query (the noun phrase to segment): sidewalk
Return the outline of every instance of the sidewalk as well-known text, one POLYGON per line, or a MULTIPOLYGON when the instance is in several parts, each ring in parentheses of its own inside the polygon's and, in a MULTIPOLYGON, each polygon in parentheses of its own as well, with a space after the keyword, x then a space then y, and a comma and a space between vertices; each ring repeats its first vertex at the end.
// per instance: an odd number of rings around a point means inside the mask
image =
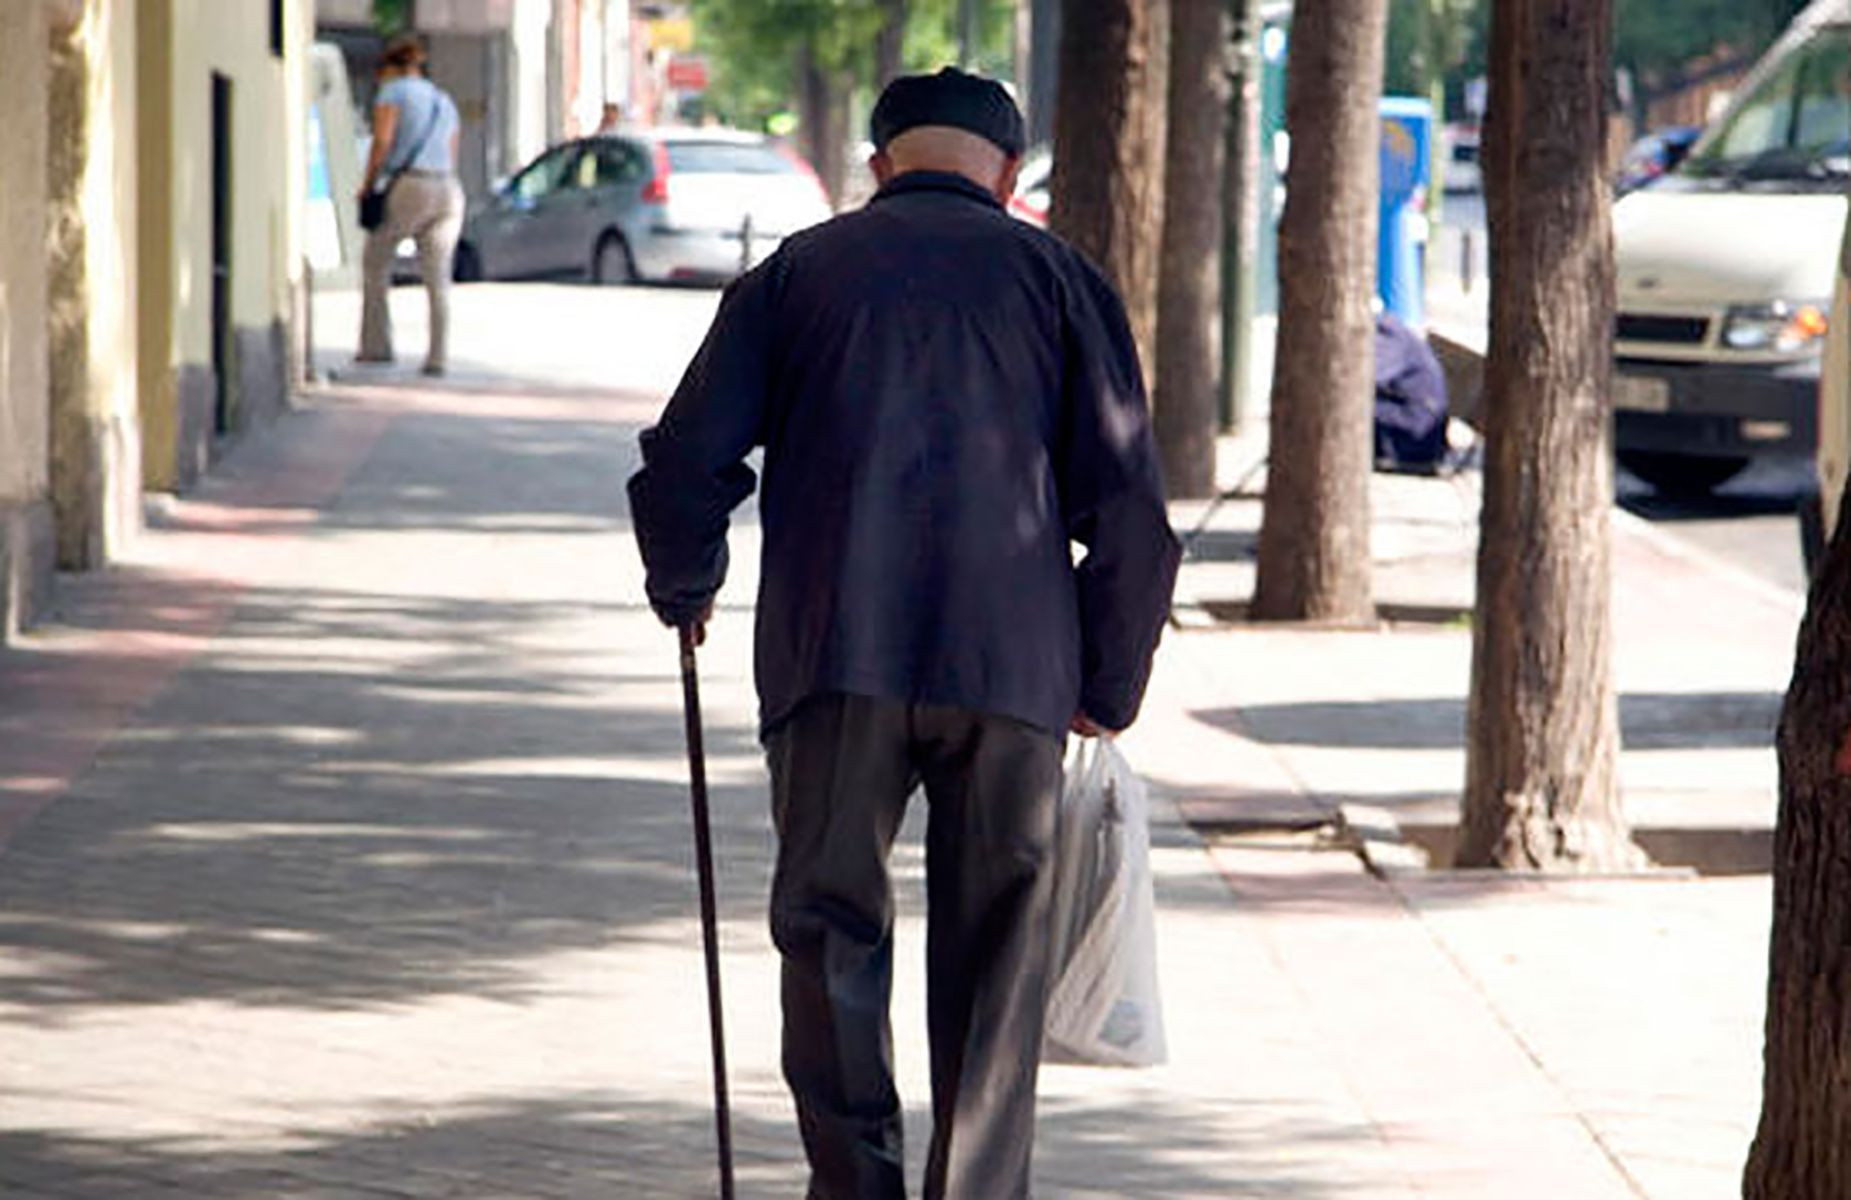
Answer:
MULTIPOLYGON (((0 1192, 11 1197, 689 1197, 712 1194, 709 1087, 673 642, 644 609, 620 486, 682 346, 660 345, 613 390, 520 387, 467 362, 440 388, 397 374, 315 390, 277 432, 240 450, 198 495, 173 505, 124 569, 66 584, 62 621, 0 658, 0 1192)), ((1355 634, 1218 624, 1168 637, 1144 719, 1125 744, 1156 789, 1162 967, 1173 1064, 1141 1074, 1049 1067, 1037 1166, 1040 1197, 1720 1197, 1732 1194, 1755 1111, 1767 902, 1766 877, 1749 875, 1542 882, 1422 875, 1379 880, 1318 832, 1337 802, 1362 798, 1437 825, 1456 803, 1469 631, 1450 618, 1355 634)), ((1620 522, 1619 671, 1629 740, 1624 776, 1635 820, 1667 829, 1766 829, 1772 814, 1771 722, 1798 606, 1620 522)), ((762 918, 771 847, 748 668, 755 531, 749 514, 735 527, 735 575, 703 659, 742 1197, 801 1196, 800 1151, 777 1067, 776 964, 762 918)), ((1468 603, 1474 494, 1444 481, 1378 479, 1380 593, 1416 616, 1468 603)), ((902 899, 894 1024, 915 1180, 926 1133, 919 813, 896 854, 902 899)), ((1183 588, 1209 616, 1245 595, 1257 504, 1225 506, 1183 588)), ((605 292, 599 305, 683 303, 676 293, 605 292)), ((564 292, 522 289, 538 312, 564 292)))

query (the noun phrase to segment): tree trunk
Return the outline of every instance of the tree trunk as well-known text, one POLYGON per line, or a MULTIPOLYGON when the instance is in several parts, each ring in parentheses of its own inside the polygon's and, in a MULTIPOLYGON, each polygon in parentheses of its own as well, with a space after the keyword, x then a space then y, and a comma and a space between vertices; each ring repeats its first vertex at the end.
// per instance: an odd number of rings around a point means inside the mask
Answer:
POLYGON ((1491 325, 1485 396, 1486 447, 1460 865, 1569 871, 1625 868, 1642 862, 1623 820, 1617 790, 1618 720, 1610 673, 1611 340, 1614 282, 1604 102, 1610 48, 1611 0, 1506 0, 1495 8, 1485 166, 1492 259, 1491 325))
POLYGON ((1292 148, 1279 236, 1280 315, 1271 414, 1270 455, 1253 612, 1256 617, 1358 623, 1373 620, 1368 480, 1372 465, 1373 331, 1372 300, 1376 253, 1379 116, 1387 16, 1387 0, 1327 0, 1297 6, 1290 50, 1286 121, 1292 148))
POLYGON ((812 42, 804 48, 801 61, 801 100, 800 125, 805 153, 833 204, 841 205, 847 181, 847 128, 850 81, 840 69, 829 66, 820 56, 812 42))
POLYGON ((1055 119, 1051 226, 1099 264, 1120 291, 1149 383, 1155 368, 1154 348, 1161 232, 1167 61, 1167 0, 1064 0, 1055 119))
POLYGON ((904 44, 908 15, 908 0, 880 0, 882 23, 876 37, 874 53, 875 67, 875 87, 877 92, 902 74, 904 69, 904 44))
POLYGON ((1153 403, 1155 430, 1168 492, 1171 497, 1201 498, 1214 494, 1219 405, 1222 245, 1229 51, 1229 18, 1225 0, 1172 0, 1166 176, 1161 248, 1157 338, 1157 393, 1153 403))
POLYGON ((1774 906, 1765 1033, 1763 1099, 1759 1128, 1749 1157, 1743 1188, 1745 1200, 1851 1196, 1851 787, 1851 522, 1841 518, 1815 579, 1799 639, 1796 664, 1779 725, 1780 801, 1774 851, 1774 906))

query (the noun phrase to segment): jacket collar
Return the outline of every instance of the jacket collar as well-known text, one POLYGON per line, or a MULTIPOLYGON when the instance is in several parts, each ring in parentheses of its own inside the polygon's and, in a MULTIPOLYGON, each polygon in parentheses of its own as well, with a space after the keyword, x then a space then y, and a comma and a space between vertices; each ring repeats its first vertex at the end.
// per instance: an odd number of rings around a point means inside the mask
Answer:
POLYGON ((1000 211, 1003 206, 992 193, 964 176, 947 172, 917 170, 908 172, 893 179, 879 190, 872 201, 877 202, 899 194, 930 191, 953 193, 985 204, 1000 211))

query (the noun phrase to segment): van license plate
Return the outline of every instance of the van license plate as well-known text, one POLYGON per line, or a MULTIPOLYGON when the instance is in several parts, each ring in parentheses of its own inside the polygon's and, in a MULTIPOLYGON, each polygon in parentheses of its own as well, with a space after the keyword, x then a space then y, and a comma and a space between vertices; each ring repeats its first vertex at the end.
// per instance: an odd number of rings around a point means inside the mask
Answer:
POLYGON ((1616 409, 1639 412, 1663 413, 1668 412, 1671 406, 1671 388, 1668 382, 1656 378, 1622 375, 1615 375, 1613 382, 1613 402, 1616 409))

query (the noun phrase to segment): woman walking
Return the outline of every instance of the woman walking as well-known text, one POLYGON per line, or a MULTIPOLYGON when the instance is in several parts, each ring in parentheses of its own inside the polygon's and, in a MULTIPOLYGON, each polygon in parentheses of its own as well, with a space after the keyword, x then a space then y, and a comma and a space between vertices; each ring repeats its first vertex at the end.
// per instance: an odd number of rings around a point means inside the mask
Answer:
POLYGON ((363 256, 363 307, 359 362, 385 363, 394 359, 387 295, 396 247, 406 237, 414 238, 418 248, 422 275, 429 299, 429 342, 423 370, 426 375, 442 375, 446 362, 449 292, 454 254, 463 223, 465 198, 456 173, 460 121, 453 99, 424 76, 425 52, 417 38, 404 34, 387 43, 372 118, 373 141, 360 193, 363 199, 377 189, 385 191, 384 221, 368 233, 363 256))

